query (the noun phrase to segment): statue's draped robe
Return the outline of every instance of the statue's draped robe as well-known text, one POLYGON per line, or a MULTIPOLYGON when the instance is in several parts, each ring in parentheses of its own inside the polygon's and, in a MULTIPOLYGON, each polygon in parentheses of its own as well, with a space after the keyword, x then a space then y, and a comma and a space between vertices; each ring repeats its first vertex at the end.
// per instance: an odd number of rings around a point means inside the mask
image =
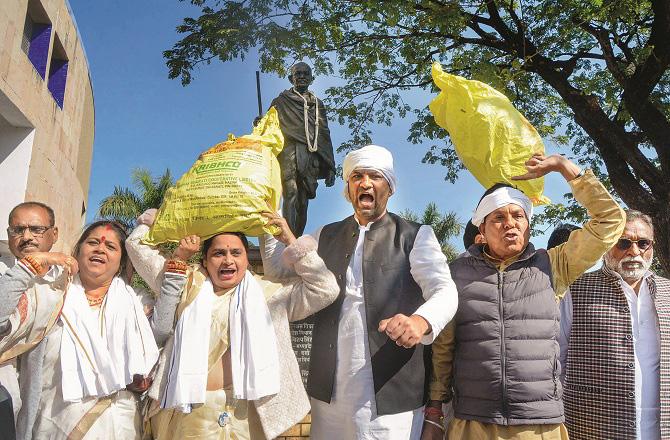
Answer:
POLYGON ((317 180, 326 178, 335 171, 332 143, 326 117, 326 112, 321 101, 310 92, 306 96, 308 103, 307 121, 309 130, 309 138, 313 146, 316 127, 316 114, 315 110, 317 105, 319 110, 319 134, 316 144, 318 148, 315 152, 309 152, 305 126, 304 99, 292 89, 283 91, 272 103, 279 113, 280 126, 285 139, 285 145, 278 157, 281 170, 283 203, 282 208, 282 213, 290 228, 296 236, 302 235, 307 221, 307 210, 309 199, 316 198, 317 180))
POLYGON ((300 191, 304 191, 308 199, 316 198, 317 179, 326 179, 330 172, 335 172, 335 166, 332 143, 325 110, 322 101, 310 93, 308 100, 308 123, 310 139, 313 143, 316 125, 315 105, 319 105, 319 124, 318 149, 314 154, 308 151, 304 119, 304 100, 292 89, 286 89, 270 103, 278 110, 280 125, 285 141, 283 150, 278 157, 282 172, 282 181, 295 180, 300 191))

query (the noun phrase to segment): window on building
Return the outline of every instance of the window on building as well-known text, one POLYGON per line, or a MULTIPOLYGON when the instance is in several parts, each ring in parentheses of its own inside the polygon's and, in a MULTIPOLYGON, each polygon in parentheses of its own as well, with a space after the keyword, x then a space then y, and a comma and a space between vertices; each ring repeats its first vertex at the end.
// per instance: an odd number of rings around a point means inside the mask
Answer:
POLYGON ((22 48, 38 73, 43 79, 45 78, 50 44, 52 26, 47 14, 39 0, 30 0, 28 5, 22 41, 22 48))
POLYGON ((34 29, 34 23, 32 19, 27 14, 25 21, 21 47, 23 51, 27 56, 29 54, 30 46, 34 29))
POLYGON ((68 59, 64 49, 56 33, 54 40, 53 48, 49 70, 48 88, 55 101, 61 109, 63 108, 66 85, 68 66, 68 59))

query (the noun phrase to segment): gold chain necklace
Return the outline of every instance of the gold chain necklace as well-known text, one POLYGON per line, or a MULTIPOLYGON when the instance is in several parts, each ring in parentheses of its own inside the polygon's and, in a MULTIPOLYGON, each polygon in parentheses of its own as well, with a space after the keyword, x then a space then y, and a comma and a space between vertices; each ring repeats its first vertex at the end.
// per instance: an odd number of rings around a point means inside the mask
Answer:
POLYGON ((101 305, 105 298, 106 294, 96 298, 92 298, 87 295, 86 296, 88 303, 90 307, 97 307, 101 305))

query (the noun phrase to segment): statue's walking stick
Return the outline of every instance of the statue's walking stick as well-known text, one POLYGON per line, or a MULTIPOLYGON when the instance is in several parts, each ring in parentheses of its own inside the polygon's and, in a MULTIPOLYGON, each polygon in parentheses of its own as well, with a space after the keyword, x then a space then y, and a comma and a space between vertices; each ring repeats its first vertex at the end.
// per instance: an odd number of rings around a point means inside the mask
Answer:
POLYGON ((256 82, 257 94, 258 110, 258 114, 260 118, 263 114, 262 103, 261 93, 260 82, 260 76, 259 71, 256 71, 256 82))

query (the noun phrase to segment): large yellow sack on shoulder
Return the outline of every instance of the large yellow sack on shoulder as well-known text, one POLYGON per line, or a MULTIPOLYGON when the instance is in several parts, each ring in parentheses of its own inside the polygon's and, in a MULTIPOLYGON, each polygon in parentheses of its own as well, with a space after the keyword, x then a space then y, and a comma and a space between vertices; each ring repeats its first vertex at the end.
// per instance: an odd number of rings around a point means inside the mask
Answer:
POLYGON ((544 145, 538 133, 522 114, 516 110, 507 97, 493 88, 481 82, 467 79, 444 72, 438 62, 432 65, 432 79, 441 91, 429 106, 437 124, 447 130, 457 153, 464 165, 484 187, 488 188, 499 182, 510 183, 525 193, 535 205, 551 203, 549 199, 543 195, 544 178, 523 181, 512 181, 510 177, 525 174, 527 170, 523 164, 535 153, 544 153, 544 145))
POLYGON ((280 169, 276 156, 283 148, 284 139, 280 129, 278 115, 273 107, 268 112, 254 128, 252 134, 236 138, 231 135, 229 140, 218 144, 203 153, 188 171, 167 191, 154 223, 143 243, 154 245, 168 241, 177 242, 187 235, 199 235, 203 240, 222 232, 240 232, 252 236, 258 236, 266 232, 274 234, 280 232, 276 226, 265 226, 267 219, 260 214, 271 209, 277 212, 282 191, 280 169))

